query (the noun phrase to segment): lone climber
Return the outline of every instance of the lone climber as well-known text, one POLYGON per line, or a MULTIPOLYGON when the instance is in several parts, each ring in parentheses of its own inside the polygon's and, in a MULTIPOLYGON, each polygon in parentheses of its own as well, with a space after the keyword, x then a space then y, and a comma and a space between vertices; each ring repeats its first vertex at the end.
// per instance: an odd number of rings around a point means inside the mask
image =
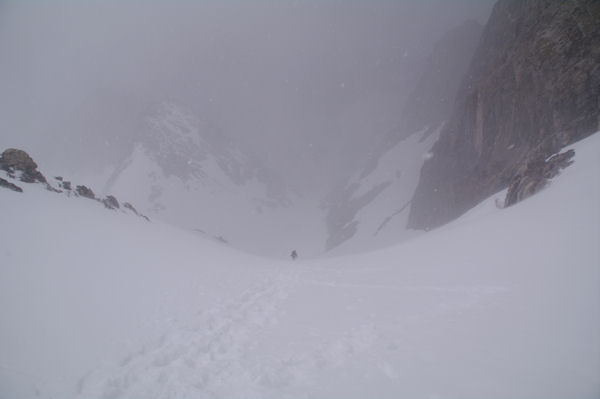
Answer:
POLYGON ((298 256, 298 255, 296 251, 297 250, 293 250, 291 253, 291 257, 294 261, 298 256))

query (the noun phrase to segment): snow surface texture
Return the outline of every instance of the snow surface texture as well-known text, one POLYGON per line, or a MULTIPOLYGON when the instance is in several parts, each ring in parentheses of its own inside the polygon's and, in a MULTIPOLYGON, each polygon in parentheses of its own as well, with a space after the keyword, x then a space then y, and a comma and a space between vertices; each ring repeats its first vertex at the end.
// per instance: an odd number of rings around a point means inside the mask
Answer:
POLYGON ((600 396, 600 175, 600 133, 574 145, 576 161, 540 193, 508 209, 498 209, 493 196, 455 222, 396 246, 370 253, 310 261, 278 262, 240 253, 201 237, 164 225, 108 211, 85 199, 61 197, 34 185, 24 185, 24 193, 0 190, 0 207, 4 210, 0 241, 0 398, 404 398, 596 398, 600 396))

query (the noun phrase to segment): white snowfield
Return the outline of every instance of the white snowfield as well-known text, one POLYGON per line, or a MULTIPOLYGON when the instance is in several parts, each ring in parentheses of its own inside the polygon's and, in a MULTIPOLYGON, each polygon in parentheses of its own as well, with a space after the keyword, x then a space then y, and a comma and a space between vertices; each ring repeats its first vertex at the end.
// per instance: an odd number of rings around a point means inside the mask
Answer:
POLYGON ((508 209, 497 209, 493 196, 457 221, 405 243, 374 252, 308 261, 279 262, 247 255, 171 227, 106 210, 89 200, 59 196, 28 184, 22 194, 0 189, 2 224, 0 231, 0 398, 162 398, 599 398, 600 390, 600 133, 574 145, 576 160, 541 193, 508 209))

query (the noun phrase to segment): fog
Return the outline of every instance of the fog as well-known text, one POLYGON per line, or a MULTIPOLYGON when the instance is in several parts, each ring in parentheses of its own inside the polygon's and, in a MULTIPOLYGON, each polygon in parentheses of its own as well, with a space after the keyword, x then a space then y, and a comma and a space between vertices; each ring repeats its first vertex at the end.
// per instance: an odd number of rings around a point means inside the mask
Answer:
POLYGON ((44 163, 57 170, 96 169, 116 160, 125 151, 134 129, 136 116, 149 103, 166 99, 182 103, 247 149, 257 154, 286 180, 305 190, 331 184, 348 174, 376 136, 398 126, 403 101, 415 84, 420 68, 436 40, 449 29, 472 17, 484 23, 491 9, 491 1, 291 1, 183 1, 121 1, 1 2, 0 10, 0 147, 24 147, 44 163))
POLYGON ((578 141, 600 118, 599 82, 599 0, 577 2, 500 0, 0 0, 0 349, 0 399, 207 398, 600 398, 600 132, 578 141), (483 26, 497 1, 487 29, 483 26))

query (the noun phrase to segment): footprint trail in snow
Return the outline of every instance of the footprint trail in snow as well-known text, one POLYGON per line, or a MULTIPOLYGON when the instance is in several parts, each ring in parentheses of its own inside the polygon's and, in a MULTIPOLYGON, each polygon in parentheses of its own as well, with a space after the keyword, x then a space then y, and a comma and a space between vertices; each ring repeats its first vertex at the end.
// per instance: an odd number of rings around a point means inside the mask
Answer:
POLYGON ((281 304, 286 298, 296 279, 294 275, 286 274, 266 281, 244 292, 239 296, 199 315, 198 319, 188 325, 173 321, 168 330, 154 346, 128 356, 117 366, 111 369, 94 371, 81 380, 79 392, 81 398, 143 398, 224 397, 240 391, 235 388, 253 386, 258 378, 255 361, 247 355, 253 343, 252 339, 259 330, 277 323, 281 304))

